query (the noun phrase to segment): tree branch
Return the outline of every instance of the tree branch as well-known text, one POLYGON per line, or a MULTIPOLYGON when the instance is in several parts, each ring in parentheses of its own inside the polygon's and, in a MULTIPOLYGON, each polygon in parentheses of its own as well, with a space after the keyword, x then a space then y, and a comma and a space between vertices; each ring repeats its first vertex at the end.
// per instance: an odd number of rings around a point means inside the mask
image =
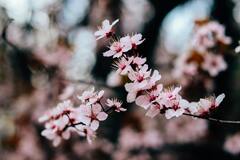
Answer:
POLYGON ((223 120, 209 117, 205 117, 198 115, 196 115, 185 113, 183 115, 197 118, 202 119, 203 119, 214 122, 226 124, 240 124, 240 121, 223 120))

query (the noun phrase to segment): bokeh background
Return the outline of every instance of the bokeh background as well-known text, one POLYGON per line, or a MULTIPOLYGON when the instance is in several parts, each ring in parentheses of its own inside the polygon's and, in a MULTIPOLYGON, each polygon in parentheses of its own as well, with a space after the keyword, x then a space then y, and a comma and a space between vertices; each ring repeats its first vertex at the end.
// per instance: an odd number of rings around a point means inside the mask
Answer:
POLYGON ((54 160, 154 160, 179 160, 222 159, 226 160, 239 159, 240 147, 240 125, 229 125, 210 122, 203 120, 196 120, 189 117, 167 120, 163 116, 153 119, 144 116, 144 111, 140 108, 125 102, 126 93, 123 86, 123 80, 115 75, 111 66, 113 60, 103 57, 101 53, 106 50, 107 42, 95 40, 94 32, 104 19, 114 20, 121 19, 115 28, 118 35, 123 35, 141 32, 146 39, 139 49, 141 56, 147 57, 150 66, 159 70, 163 77, 161 82, 167 86, 180 85, 182 81, 173 77, 173 72, 176 59, 187 52, 193 33, 195 21, 199 19, 207 19, 217 21, 225 27, 226 35, 232 38, 232 42, 226 51, 224 58, 228 65, 227 70, 220 73, 215 77, 204 78, 197 81, 194 80, 185 84, 182 93, 188 100, 195 100, 213 94, 226 93, 226 98, 220 108, 214 112, 211 116, 216 118, 232 120, 240 120, 240 70, 239 55, 234 52, 240 38, 240 1, 236 0, 104 0, 0 0, 0 32, 1 36, 0 43, 0 160, 41 160, 45 159, 54 160), (42 125, 37 120, 46 110, 55 106, 58 102, 68 98, 76 100, 76 96, 92 86, 98 89, 104 89, 107 96, 115 96, 122 100, 128 111, 120 114, 114 114, 102 124, 98 132, 98 137, 91 146, 83 139, 76 135, 65 141, 58 147, 53 147, 50 141, 41 136, 42 125))

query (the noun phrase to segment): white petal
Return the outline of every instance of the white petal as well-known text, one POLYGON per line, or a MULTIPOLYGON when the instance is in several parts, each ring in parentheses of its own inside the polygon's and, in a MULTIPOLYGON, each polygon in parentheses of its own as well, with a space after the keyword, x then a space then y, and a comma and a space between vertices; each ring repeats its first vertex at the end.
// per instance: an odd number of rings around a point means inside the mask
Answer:
POLYGON ((100 112, 97 116, 97 119, 101 121, 103 121, 107 119, 108 116, 109 115, 104 112, 100 112))
POLYGON ((103 56, 108 57, 112 56, 116 53, 110 50, 105 52, 104 51, 103 56))
POLYGON ((136 104, 139 106, 143 107, 144 109, 148 109, 150 104, 149 98, 150 97, 146 95, 142 95, 136 98, 136 104))
POLYGON ((225 94, 223 93, 217 97, 215 101, 217 107, 218 106, 219 106, 221 102, 222 102, 225 97, 225 94))
POLYGON ((95 120, 94 119, 91 123, 90 128, 95 131, 98 129, 99 125, 99 121, 95 120))

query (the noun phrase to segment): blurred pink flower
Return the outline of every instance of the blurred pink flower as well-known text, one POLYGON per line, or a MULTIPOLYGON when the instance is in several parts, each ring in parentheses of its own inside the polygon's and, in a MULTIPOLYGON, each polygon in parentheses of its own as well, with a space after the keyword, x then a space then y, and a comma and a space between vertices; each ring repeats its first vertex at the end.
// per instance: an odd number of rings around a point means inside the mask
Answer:
POLYGON ((227 138, 224 144, 224 149, 233 154, 239 154, 240 152, 240 133, 238 133, 236 134, 231 136, 227 138))
POLYGON ((102 22, 102 26, 97 28, 100 29, 93 34, 97 37, 97 41, 98 40, 105 37, 109 38, 112 34, 113 33, 112 28, 117 22, 118 24, 119 19, 115 20, 111 25, 109 21, 110 20, 105 19, 107 20, 105 20, 102 22))
POLYGON ((202 69, 209 72, 210 75, 214 77, 215 76, 220 72, 225 70, 227 69, 227 65, 222 56, 221 55, 211 54, 213 53, 209 53, 205 55, 204 56, 204 61, 202 65, 202 69))
POLYGON ((173 119, 170 121, 168 121, 165 127, 166 131, 166 140, 172 143, 176 143, 177 142, 182 143, 186 142, 185 143, 194 141, 198 140, 206 135, 208 127, 206 120, 197 119, 193 119, 190 117, 182 117, 177 119, 173 119))
POLYGON ((203 53, 212 48, 220 42, 220 43, 225 44, 230 44, 231 42, 231 38, 226 36, 225 33, 225 27, 220 24, 217 22, 213 21, 204 25, 198 26, 194 35, 192 43, 193 46, 198 52, 203 53))

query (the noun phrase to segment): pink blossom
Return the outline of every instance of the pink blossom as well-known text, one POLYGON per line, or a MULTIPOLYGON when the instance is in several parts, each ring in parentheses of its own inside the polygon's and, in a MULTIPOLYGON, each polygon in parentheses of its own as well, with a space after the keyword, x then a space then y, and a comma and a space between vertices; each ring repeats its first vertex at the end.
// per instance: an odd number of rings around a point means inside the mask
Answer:
POLYGON ((103 97, 104 93, 104 91, 102 90, 98 92, 94 92, 95 89, 93 88, 90 89, 92 90, 84 91, 81 96, 78 96, 78 100, 79 98, 82 102, 83 103, 89 105, 93 104, 97 102, 103 97))
POLYGON ((193 119, 190 117, 180 117, 176 119, 172 119, 172 120, 167 122, 165 127, 166 135, 166 140, 171 143, 175 143, 177 142, 184 143, 193 142, 198 140, 202 138, 207 135, 206 134, 208 129, 207 121, 206 120, 198 119, 193 119))
POLYGON ((209 111, 214 109, 218 107, 225 97, 225 94, 220 94, 219 96, 215 98, 216 97, 212 97, 204 99, 200 99, 199 104, 198 114, 204 114, 209 112, 209 111))
POLYGON ((139 68, 143 65, 145 64, 146 60, 146 58, 138 57, 139 56, 135 57, 134 58, 132 63, 138 67, 139 68))
POLYGON ((116 72, 121 75, 125 75, 132 69, 130 64, 132 63, 133 59, 133 57, 129 57, 126 59, 125 57, 121 57, 117 62, 116 61, 114 65, 117 69, 117 70, 116 72))
POLYGON ((70 137, 70 132, 74 129, 70 127, 65 130, 60 129, 56 126, 54 124, 51 128, 47 128, 41 132, 41 135, 47 138, 48 139, 53 141, 53 146, 55 146, 55 147, 59 145, 61 143, 62 139, 68 140, 70 137))
POLYGON ((203 53, 212 48, 219 42, 225 44, 230 44, 231 42, 231 38, 230 38, 225 35, 225 27, 216 22, 210 22, 204 25, 196 27, 196 32, 193 38, 193 43, 192 41, 193 46, 198 52, 203 53))
POLYGON ((114 56, 112 57, 114 58, 118 58, 122 56, 123 54, 124 53, 130 50, 130 46, 128 45, 126 45, 121 42, 122 39, 120 39, 120 41, 117 41, 113 42, 109 48, 110 50, 107 51, 103 53, 103 56, 108 57, 114 56))
POLYGON ((111 25, 109 21, 110 20, 105 20, 102 22, 102 26, 97 28, 100 29, 93 34, 97 37, 97 41, 98 40, 102 38, 107 37, 107 38, 111 36, 113 32, 112 29, 112 28, 115 24, 119 22, 119 19, 115 20, 111 25))
POLYGON ((167 90, 163 92, 162 91, 160 102, 166 108, 165 115, 167 119, 169 119, 173 117, 178 117, 182 115, 185 111, 185 108, 187 108, 186 101, 184 99, 183 100, 179 94, 181 87, 177 87, 174 89, 167 90))
POLYGON ((137 71, 133 71, 128 74, 129 79, 134 82, 138 82, 140 83, 145 80, 145 79, 150 77, 151 73, 151 70, 148 71, 148 65, 145 64, 145 65, 140 68, 141 69, 137 71))
POLYGON ((208 71, 211 76, 215 76, 220 72, 226 70, 227 66, 227 65, 222 56, 220 55, 216 55, 211 53, 204 55, 204 61, 202 65, 202 69, 206 71, 208 71))
POLYGON ((74 110, 72 102, 69 100, 65 100, 67 101, 63 101, 63 102, 58 104, 57 107, 51 110, 47 111, 44 115, 39 118, 39 122, 41 123, 48 122, 52 120, 56 120, 60 118, 66 114, 68 113, 68 114, 74 110))
POLYGON ((84 125, 80 125, 76 126, 76 127, 78 131, 78 134, 81 136, 86 137, 89 144, 92 144, 92 142, 96 137, 95 129, 94 131, 91 127, 84 125))
POLYGON ((106 105, 109 107, 113 107, 116 112, 126 111, 128 109, 123 108, 122 106, 122 102, 117 99, 107 99, 107 101, 106 105))
POLYGON ((148 109, 152 103, 156 102, 156 99, 157 101, 159 94, 160 96, 160 92, 161 92, 163 87, 162 84, 158 84, 160 85, 157 85, 157 87, 149 91, 146 92, 148 93, 144 95, 140 95, 140 96, 136 98, 136 104, 139 106, 143 107, 144 109, 148 109))
POLYGON ((224 149, 233 154, 239 154, 240 152, 240 133, 237 133, 237 134, 230 136, 227 138, 224 144, 224 149))
POLYGON ((57 107, 47 112, 46 114, 39 118, 39 121, 45 123, 45 130, 42 131, 41 135, 53 141, 53 145, 56 146, 60 144, 62 138, 65 139, 69 139, 70 137, 70 131, 72 131, 72 128, 70 127, 71 123, 75 121, 75 117, 72 116, 72 113, 75 111, 72 105, 71 101, 68 100, 58 104, 57 107))
POLYGON ((131 49, 136 49, 138 45, 139 45, 146 39, 142 39, 142 34, 138 33, 140 34, 136 34, 132 36, 126 36, 122 38, 121 39, 123 44, 127 45, 131 44, 131 49))
POLYGON ((83 124, 89 125, 92 130, 97 130, 99 126, 99 122, 102 121, 106 120, 108 116, 108 114, 102 111, 102 108, 100 104, 96 103, 97 104, 87 105, 81 105, 78 110, 79 116, 79 121, 85 123, 83 124))
POLYGON ((162 109, 163 109, 162 105, 157 102, 152 104, 151 104, 148 111, 146 112, 146 116, 153 118, 159 114, 161 110, 162 109))

